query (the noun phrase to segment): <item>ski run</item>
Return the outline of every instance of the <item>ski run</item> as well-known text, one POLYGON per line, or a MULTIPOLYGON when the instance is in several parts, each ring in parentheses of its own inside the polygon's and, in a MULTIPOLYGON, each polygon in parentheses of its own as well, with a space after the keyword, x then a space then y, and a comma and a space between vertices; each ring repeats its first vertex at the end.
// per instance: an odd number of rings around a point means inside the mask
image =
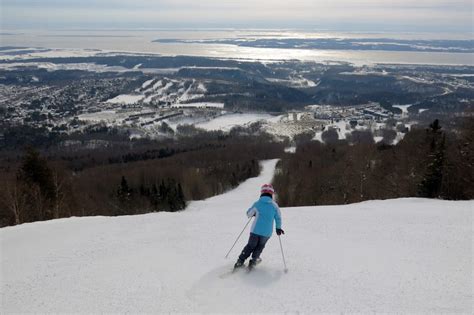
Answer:
POLYGON ((0 230, 1 250, 1 313, 206 313, 210 312, 263 313, 473 313, 473 201, 454 202, 411 198, 381 201, 372 201, 349 205, 282 208, 283 228, 287 232, 281 238, 289 271, 285 274, 278 238, 274 233, 262 255, 263 261, 250 273, 240 271, 226 277, 248 238, 248 228, 227 259, 223 259, 247 221, 245 211, 258 198, 260 185, 271 182, 277 160, 263 161, 261 176, 246 181, 232 191, 203 201, 192 202, 185 211, 177 213, 155 213, 135 216, 70 218, 4 228, 0 230))

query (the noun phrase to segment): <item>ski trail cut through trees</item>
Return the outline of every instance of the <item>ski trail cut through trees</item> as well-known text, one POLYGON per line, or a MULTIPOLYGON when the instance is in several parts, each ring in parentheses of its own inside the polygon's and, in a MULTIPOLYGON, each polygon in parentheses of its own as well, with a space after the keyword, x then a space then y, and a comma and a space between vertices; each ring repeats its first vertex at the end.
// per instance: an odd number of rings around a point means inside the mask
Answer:
POLYGON ((259 189, 262 184, 271 182, 277 160, 262 162, 262 172, 258 177, 249 179, 232 191, 203 201, 192 202, 185 211, 174 213, 154 213, 136 216, 72 218, 28 224, 0 229, 2 313, 189 313, 193 312, 274 313, 298 312, 309 313, 472 313, 472 277, 473 201, 447 201, 410 198, 380 201, 370 201, 352 205, 282 208, 285 258, 291 272, 283 274, 279 243, 275 234, 268 242, 262 256, 263 262, 249 274, 239 273, 223 279, 218 277, 231 268, 248 238, 248 230, 243 234, 227 261, 223 258, 247 220, 245 212, 259 196, 259 189))

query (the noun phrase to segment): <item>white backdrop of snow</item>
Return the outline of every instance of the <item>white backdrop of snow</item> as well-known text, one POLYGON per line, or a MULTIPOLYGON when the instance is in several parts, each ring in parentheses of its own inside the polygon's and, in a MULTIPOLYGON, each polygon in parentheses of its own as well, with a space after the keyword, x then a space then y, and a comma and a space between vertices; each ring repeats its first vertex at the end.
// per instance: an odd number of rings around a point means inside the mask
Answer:
POLYGON ((113 98, 106 101, 106 103, 119 104, 135 104, 142 100, 145 97, 142 95, 138 95, 126 94, 122 94, 124 95, 119 95, 113 98))
POLYGON ((223 115, 209 121, 204 122, 196 124, 196 128, 197 127, 207 130, 219 130, 228 131, 232 129, 232 127, 245 125, 262 120, 268 122, 274 122, 280 119, 280 116, 273 116, 269 114, 249 113, 244 113, 242 114, 229 114, 223 115))
POLYGON ((400 109, 403 112, 401 113, 407 115, 409 113, 408 110, 412 105, 413 107, 413 104, 409 104, 407 105, 392 105, 392 107, 400 109))
POLYGON ((88 113, 82 114, 78 116, 79 119, 85 121, 98 122, 103 121, 111 123, 121 118, 125 118, 127 114, 117 114, 115 110, 105 110, 100 112, 92 113, 88 113))
POLYGON ((142 84, 141 88, 142 86, 142 89, 146 89, 154 80, 155 79, 151 79, 146 81, 142 84))
POLYGON ((282 239, 290 272, 284 274, 277 237, 271 238, 262 256, 263 261, 253 273, 240 272, 223 279, 219 277, 230 270, 240 250, 246 242, 248 231, 238 243, 229 260, 222 258, 246 222, 245 211, 258 196, 259 185, 272 181, 276 160, 263 162, 263 171, 259 177, 250 179, 228 193, 202 201, 191 202, 186 211, 178 213, 157 213, 135 216, 71 218, 4 228, 0 230, 1 250, 1 277, 2 313, 36 312, 127 313, 226 312, 315 313, 368 312, 427 313, 472 313, 472 273, 473 201, 455 202, 419 199, 404 199, 366 202, 352 205, 291 208, 282 208, 283 224, 286 234, 282 239))
POLYGON ((224 103, 212 102, 194 102, 196 103, 174 104, 170 106, 173 108, 222 108, 220 109, 224 108, 224 103))

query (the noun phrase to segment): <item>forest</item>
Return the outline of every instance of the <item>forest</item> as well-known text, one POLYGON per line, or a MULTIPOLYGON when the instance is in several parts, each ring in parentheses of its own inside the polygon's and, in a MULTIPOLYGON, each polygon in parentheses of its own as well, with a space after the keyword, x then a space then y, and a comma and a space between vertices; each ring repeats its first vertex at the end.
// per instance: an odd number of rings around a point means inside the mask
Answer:
POLYGON ((447 131, 439 120, 433 121, 429 126, 413 128, 397 145, 388 145, 382 142, 375 144, 372 137, 362 132, 355 132, 346 140, 335 140, 328 134, 322 138, 328 140, 326 144, 310 141, 300 143, 295 153, 285 155, 278 164, 274 183, 278 196, 278 202, 282 206, 332 205, 353 203, 367 200, 409 197, 437 198, 452 200, 468 200, 474 198, 474 119, 470 118, 465 120, 460 131, 447 131))
POLYGON ((0 225, 2 226, 74 216, 86 216, 105 215, 110 216, 140 214, 161 211, 176 211, 184 209, 187 203, 192 200, 198 200, 222 193, 236 186, 247 178, 257 176, 260 171, 259 161, 278 157, 282 155, 284 144, 275 142, 266 136, 254 136, 231 134, 226 135, 221 132, 204 132, 187 136, 183 136, 178 140, 142 140, 134 142, 126 141, 108 142, 108 146, 91 149, 73 150, 56 146, 41 149, 30 146, 22 151, 4 152, 0 172, 0 225))
POLYGON ((192 200, 201 200, 230 190, 246 179, 257 176, 260 171, 259 160, 280 158, 273 182, 276 189, 278 203, 282 206, 332 205, 353 203, 367 200, 409 197, 437 198, 452 200, 474 200, 474 118, 466 118, 458 129, 449 128, 449 123, 436 120, 424 126, 414 126, 397 145, 390 145, 393 135, 384 135, 384 141, 374 144, 373 135, 367 131, 355 131, 342 141, 330 129, 322 134, 323 143, 312 140, 312 136, 303 134, 293 139, 297 147, 295 153, 285 153, 283 149, 289 145, 289 141, 276 141, 271 135, 235 127, 231 132, 207 132, 185 125, 177 137, 158 140, 145 139, 131 140, 113 130, 103 130, 95 134, 73 136, 68 140, 82 145, 64 146, 64 142, 50 142, 45 146, 12 146, 2 151, 0 158, 0 226, 75 216, 110 216, 139 214, 162 211, 181 211, 192 200))

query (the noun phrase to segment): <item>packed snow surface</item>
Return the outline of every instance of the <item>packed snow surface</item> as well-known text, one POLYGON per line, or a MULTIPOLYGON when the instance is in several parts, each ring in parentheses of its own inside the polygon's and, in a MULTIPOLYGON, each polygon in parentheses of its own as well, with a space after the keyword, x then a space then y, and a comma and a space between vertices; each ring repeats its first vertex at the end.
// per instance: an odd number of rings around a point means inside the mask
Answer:
POLYGON ((0 63, 0 69, 9 71, 18 69, 24 67, 35 67, 39 69, 44 69, 51 72, 53 71, 66 70, 77 70, 95 72, 101 73, 102 72, 127 72, 131 70, 120 66, 110 66, 93 63, 62 63, 40 62, 12 62, 10 63, 0 63))
POLYGON ((232 191, 203 201, 192 202, 186 211, 175 213, 158 213, 136 216, 75 218, 28 224, 0 229, 2 313, 46 312, 65 313, 177 313, 201 312, 306 313, 370 313, 379 312, 402 313, 472 313, 472 229, 473 201, 458 202, 418 199, 374 201, 342 206, 325 206, 282 209, 283 224, 286 234, 281 238, 290 272, 284 274, 278 238, 274 234, 262 255, 263 261, 250 275, 243 271, 233 274, 228 273, 247 239, 248 229, 226 261, 224 256, 247 221, 244 213, 257 197, 260 185, 271 181, 276 161, 264 161, 261 176, 248 180, 232 191))
POLYGON ((79 119, 85 121, 98 122, 102 121, 109 122, 113 122, 117 120, 120 116, 119 114, 118 116, 115 110, 105 110, 99 112, 82 114, 78 116, 79 119))
POLYGON ((220 109, 224 108, 224 103, 212 102, 195 102, 195 103, 175 104, 171 105, 172 108, 222 108, 220 109))
POLYGON ((113 98, 106 101, 107 103, 120 104, 133 104, 137 103, 143 99, 144 97, 143 95, 139 95, 123 94, 124 95, 119 95, 113 98))
POLYGON ((227 114, 208 121, 196 124, 196 128, 197 127, 207 130, 219 130, 228 131, 237 126, 242 126, 250 124, 258 121, 275 122, 279 120, 281 116, 273 116, 269 114, 251 113, 236 113, 234 114, 227 114))
POLYGON ((149 87, 154 80, 155 79, 151 79, 146 81, 142 84, 142 89, 145 89, 149 87))
POLYGON ((392 105, 392 107, 397 108, 401 110, 403 114, 408 114, 408 108, 409 108, 414 105, 413 104, 410 104, 406 105, 392 105))

